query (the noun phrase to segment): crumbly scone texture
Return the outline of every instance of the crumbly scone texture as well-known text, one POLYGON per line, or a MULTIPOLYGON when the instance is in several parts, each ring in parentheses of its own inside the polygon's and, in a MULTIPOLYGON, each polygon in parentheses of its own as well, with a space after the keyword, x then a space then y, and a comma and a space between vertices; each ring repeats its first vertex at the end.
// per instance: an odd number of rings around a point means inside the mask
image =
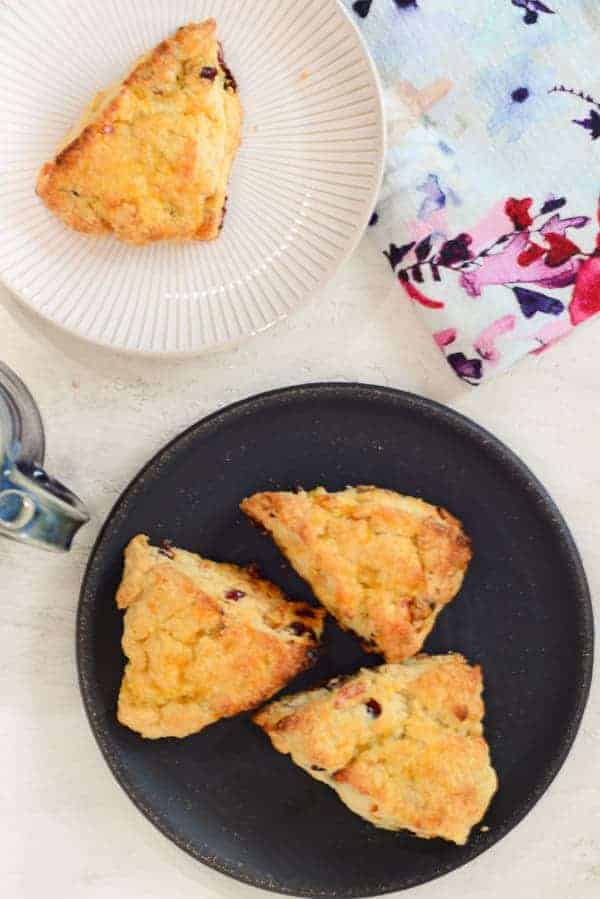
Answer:
POLYGON ((343 628, 353 631, 360 637, 366 650, 382 653, 389 662, 399 662, 419 652, 440 611, 459 591, 471 556, 470 543, 458 521, 446 511, 417 499, 376 487, 353 487, 331 494, 322 488, 300 493, 270 492, 257 494, 241 503, 243 511, 270 533, 297 572, 310 584, 316 596, 343 628))
POLYGON ((325 613, 304 603, 288 601, 275 585, 257 576, 252 570, 212 561, 168 545, 164 550, 151 546, 147 537, 139 534, 126 548, 123 578, 116 597, 118 608, 126 609, 122 645, 127 662, 118 700, 118 721, 147 738, 184 737, 197 732, 217 720, 257 707, 286 685, 297 674, 315 662, 325 613))
POLYGON ((284 698, 259 711, 253 719, 269 736, 275 748, 286 755, 315 778, 331 786, 350 809, 378 827, 394 831, 406 828, 421 838, 440 837, 461 845, 467 841, 471 828, 482 819, 497 788, 497 779, 483 733, 482 673, 479 667, 471 667, 460 654, 441 656, 419 656, 400 664, 389 664, 330 682, 326 687, 284 698))
POLYGON ((212 240, 218 235, 225 211, 227 183, 240 140, 243 113, 235 82, 223 60, 214 19, 181 27, 175 34, 137 61, 123 82, 97 95, 61 146, 54 160, 45 164, 38 177, 37 192, 49 209, 74 229, 91 234, 113 233, 123 241, 141 245, 160 240, 212 240))

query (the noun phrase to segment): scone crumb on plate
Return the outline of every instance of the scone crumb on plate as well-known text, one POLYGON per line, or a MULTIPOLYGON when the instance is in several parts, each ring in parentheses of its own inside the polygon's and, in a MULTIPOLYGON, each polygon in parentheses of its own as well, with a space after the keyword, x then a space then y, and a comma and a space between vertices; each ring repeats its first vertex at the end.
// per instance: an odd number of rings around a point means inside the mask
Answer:
POLYGON ((73 229, 92 235, 111 232, 122 241, 141 245, 160 240, 212 240, 218 236, 225 212, 229 174, 241 139, 242 109, 235 80, 223 58, 214 18, 184 26, 136 62, 124 80, 96 96, 58 150, 54 159, 44 165, 38 177, 37 192, 48 208, 73 229))

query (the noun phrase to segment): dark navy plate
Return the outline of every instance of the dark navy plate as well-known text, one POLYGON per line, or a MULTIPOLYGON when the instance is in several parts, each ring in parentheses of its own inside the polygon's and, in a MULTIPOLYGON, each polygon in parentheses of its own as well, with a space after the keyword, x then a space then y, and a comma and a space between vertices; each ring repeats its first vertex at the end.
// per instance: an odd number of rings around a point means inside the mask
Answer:
MULTIPOLYGON (((391 389, 349 384, 316 384, 280 390, 243 401, 196 424, 159 453, 136 478, 116 504, 93 550, 82 588, 77 625, 77 644, 81 691, 95 737, 115 777, 143 813, 170 839, 201 861, 244 882, 272 890, 303 896, 360 897, 416 886, 462 865, 496 843, 534 806, 560 768, 574 739, 585 705, 592 673, 593 625, 589 593, 581 561, 566 524, 542 485, 508 448, 472 422, 433 402, 391 389), (240 499, 259 490, 293 488, 296 484, 340 489, 349 484, 374 484, 421 497, 449 509, 462 520, 473 541, 475 557, 459 597, 443 613, 425 648, 432 652, 459 651, 484 667, 487 709, 486 732, 501 785, 483 824, 464 847, 378 830, 348 811, 332 790, 316 782, 271 748, 265 736, 244 716, 221 722, 186 740, 144 741, 117 723, 114 710, 124 662, 120 647, 122 617, 112 601, 121 575, 123 547, 139 531, 211 557, 245 564, 256 560, 264 574, 297 599, 311 599, 311 593, 270 542, 237 510, 240 499)), ((289 687, 294 691, 381 660, 363 653, 357 642, 329 621, 323 660, 289 687)))

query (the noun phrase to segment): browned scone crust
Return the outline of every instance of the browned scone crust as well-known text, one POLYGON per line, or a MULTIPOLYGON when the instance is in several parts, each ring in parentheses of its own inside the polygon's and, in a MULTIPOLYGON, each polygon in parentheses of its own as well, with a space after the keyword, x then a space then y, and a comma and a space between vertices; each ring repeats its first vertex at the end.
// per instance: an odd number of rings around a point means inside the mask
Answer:
POLYGON ((288 601, 275 585, 256 576, 251 570, 207 560, 195 554, 169 547, 165 551, 151 546, 146 536, 139 535, 126 547, 124 575, 116 597, 118 608, 126 609, 122 647, 128 659, 118 701, 118 721, 147 738, 185 737, 218 720, 254 708, 272 696, 297 674, 314 663, 325 612, 302 603, 288 601))
POLYGON ((460 588, 471 556, 470 544, 459 522, 445 510, 416 499, 375 487, 354 487, 332 495, 322 488, 300 493, 274 492, 256 494, 241 504, 242 510, 269 532, 295 569, 311 586, 316 596, 343 627, 356 633, 364 642, 365 650, 383 653, 387 661, 399 662, 419 652, 442 607, 452 600, 460 588))
POLYGON ((191 23, 136 62, 129 75, 119 84, 97 95, 63 144, 54 161, 45 164, 38 177, 37 192, 47 206, 70 227, 89 234, 112 232, 121 240, 140 245, 163 239, 210 240, 218 236, 225 209, 227 181, 241 139, 242 109, 233 79, 222 58, 214 19, 199 24, 191 23))
POLYGON ((461 845, 467 841, 471 828, 482 819, 496 790, 497 780, 482 729, 482 675, 479 667, 471 667, 460 654, 441 656, 419 656, 403 663, 362 670, 357 675, 332 681, 327 687, 276 700, 255 715, 253 720, 266 731, 277 751, 290 754, 293 761, 315 778, 334 788, 343 802, 353 811, 378 827, 390 830, 408 829, 421 838, 441 837, 461 845))

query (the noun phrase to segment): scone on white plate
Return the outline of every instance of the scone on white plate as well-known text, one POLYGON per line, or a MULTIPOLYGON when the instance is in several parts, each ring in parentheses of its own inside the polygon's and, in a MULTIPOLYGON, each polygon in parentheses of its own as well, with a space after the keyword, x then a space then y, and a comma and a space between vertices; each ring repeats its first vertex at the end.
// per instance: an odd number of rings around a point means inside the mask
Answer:
POLYGON ((122 645, 127 662, 118 700, 118 721, 147 738, 184 737, 197 732, 216 721, 256 707, 277 693, 296 675, 315 662, 325 613, 304 603, 288 601, 278 587, 256 575, 255 571, 212 561, 168 545, 161 549, 150 545, 148 538, 140 534, 126 547, 123 579, 116 595, 117 606, 125 611, 122 645))
POLYGON ((226 65, 218 39, 216 22, 212 19, 187 25, 137 61, 122 82, 98 94, 58 149, 54 159, 44 165, 38 177, 37 192, 48 208, 70 227, 89 234, 112 233, 125 242, 142 245, 161 240, 211 240, 218 236, 225 214, 228 178, 241 138, 242 110, 235 80, 226 65))
POLYGON ((274 747, 315 778, 332 787, 351 810, 380 828, 394 831, 405 829, 424 839, 438 837, 463 845, 467 840, 471 829, 482 819, 497 788, 497 779, 483 732, 482 670, 477 666, 470 666, 460 654, 437 656, 422 655, 401 664, 389 664, 330 682, 322 688, 282 698, 258 712, 253 719, 269 736, 274 747))

